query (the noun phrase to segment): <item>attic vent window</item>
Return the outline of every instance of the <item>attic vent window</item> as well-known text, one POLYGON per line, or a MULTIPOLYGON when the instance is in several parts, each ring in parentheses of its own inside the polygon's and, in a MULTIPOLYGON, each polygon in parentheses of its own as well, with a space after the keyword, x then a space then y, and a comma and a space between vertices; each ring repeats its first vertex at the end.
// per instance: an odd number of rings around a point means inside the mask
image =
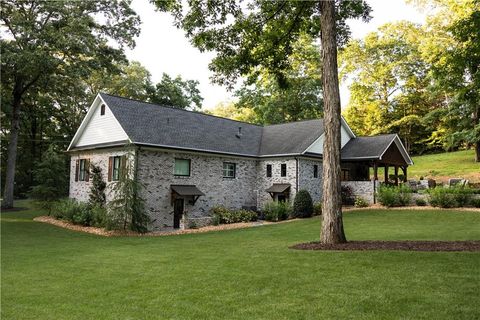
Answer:
POLYGON ((100 108, 100 114, 101 116, 105 115, 105 106, 103 103, 100 108))
POLYGON ((241 138, 242 134, 242 127, 238 127, 238 133, 236 135, 237 138, 241 138))

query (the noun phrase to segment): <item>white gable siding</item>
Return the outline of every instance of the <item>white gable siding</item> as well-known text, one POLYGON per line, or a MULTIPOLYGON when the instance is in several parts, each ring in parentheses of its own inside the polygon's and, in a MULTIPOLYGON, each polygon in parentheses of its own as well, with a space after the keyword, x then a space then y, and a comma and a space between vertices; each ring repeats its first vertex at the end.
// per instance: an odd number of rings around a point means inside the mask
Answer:
POLYGON ((92 106, 91 115, 87 115, 86 124, 82 131, 80 136, 77 138, 72 147, 78 147, 98 144, 112 142, 128 140, 128 136, 127 135, 112 113, 108 106, 105 107, 105 115, 100 115, 100 105, 103 103, 97 103, 92 106))
MULTIPOLYGON (((307 150, 307 152, 315 153, 319 154, 323 154, 323 145, 325 136, 323 133, 307 150)), ((343 124, 341 127, 341 147, 342 149, 351 138, 350 134, 348 132, 344 126, 343 124)))

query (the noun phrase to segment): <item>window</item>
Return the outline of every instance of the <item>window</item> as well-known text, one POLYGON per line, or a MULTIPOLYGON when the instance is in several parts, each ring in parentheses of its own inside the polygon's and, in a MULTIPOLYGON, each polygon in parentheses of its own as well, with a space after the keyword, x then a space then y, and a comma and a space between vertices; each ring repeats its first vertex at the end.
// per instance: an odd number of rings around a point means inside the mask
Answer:
POLYGON ((225 162, 223 164, 223 177, 226 178, 235 178, 236 176, 236 165, 235 163, 225 162))
POLYGON ((120 180, 120 178, 123 172, 122 171, 126 164, 126 157, 124 156, 112 156, 114 157, 109 157, 108 176, 108 181, 116 181, 120 180))
POLYGON ((266 176, 268 177, 272 177, 272 166, 271 164, 267 164, 266 167, 266 176))
POLYGON ((112 175, 112 179, 113 181, 117 181, 120 179, 121 163, 121 158, 120 156, 117 156, 113 157, 112 175))
POLYGON ((76 161, 76 168, 75 181, 89 181, 89 160, 87 159, 80 159, 76 161))
POLYGON ((349 181, 350 179, 350 170, 348 169, 343 169, 342 167, 341 172, 341 181, 349 181))
POLYGON ((287 168, 286 164, 281 164, 281 175, 282 177, 286 177, 287 173, 287 168))
POLYGON ((318 178, 318 165, 313 165, 313 174, 314 178, 318 178))
POLYGON ((105 115, 105 106, 103 103, 100 108, 100 114, 101 116, 105 115))
POLYGON ((174 171, 174 175, 179 176, 190 176, 190 168, 191 162, 190 164, 190 159, 180 159, 176 158, 175 160, 174 171))

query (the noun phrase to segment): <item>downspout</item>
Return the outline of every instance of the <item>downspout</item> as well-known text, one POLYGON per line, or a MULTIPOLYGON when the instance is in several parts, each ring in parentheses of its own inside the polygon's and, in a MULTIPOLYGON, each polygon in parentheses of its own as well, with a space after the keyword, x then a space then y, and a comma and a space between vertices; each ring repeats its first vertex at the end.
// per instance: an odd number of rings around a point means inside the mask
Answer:
POLYGON ((298 172, 299 174, 298 165, 298 159, 299 158, 295 157, 296 163, 296 192, 297 194, 299 190, 298 189, 298 172))

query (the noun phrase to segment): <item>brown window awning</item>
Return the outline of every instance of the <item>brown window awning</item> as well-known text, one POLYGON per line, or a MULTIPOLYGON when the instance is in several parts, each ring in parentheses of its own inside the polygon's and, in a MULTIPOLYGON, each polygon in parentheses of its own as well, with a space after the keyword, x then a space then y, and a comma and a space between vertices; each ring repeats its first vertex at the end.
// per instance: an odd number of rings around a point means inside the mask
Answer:
POLYGON ((194 185, 171 185, 171 187, 172 191, 181 196, 201 196, 206 195, 201 191, 194 185))
POLYGON ((283 193, 287 191, 291 186, 290 184, 273 184, 272 186, 265 190, 269 193, 283 193))

